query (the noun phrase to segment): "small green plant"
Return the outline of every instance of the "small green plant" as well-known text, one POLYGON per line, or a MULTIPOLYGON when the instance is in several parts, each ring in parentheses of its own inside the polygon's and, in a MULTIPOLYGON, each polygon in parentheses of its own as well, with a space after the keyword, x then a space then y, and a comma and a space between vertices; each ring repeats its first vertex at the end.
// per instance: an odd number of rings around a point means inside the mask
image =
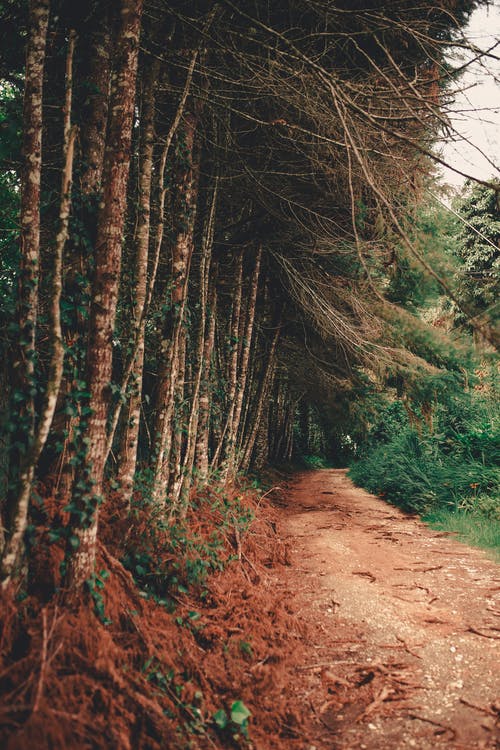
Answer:
POLYGON ((213 716, 213 721, 217 729, 222 733, 229 733, 236 741, 241 733, 242 737, 248 738, 248 723, 251 713, 241 700, 236 700, 231 706, 229 714, 223 709, 219 709, 213 716))
POLYGON ((109 578, 109 571, 102 569, 99 574, 94 573, 91 578, 87 579, 86 583, 86 587, 92 597, 94 604, 94 611, 95 613, 104 625, 109 625, 113 622, 106 616, 105 611, 104 599, 101 591, 104 589, 106 580, 109 578))
MULTIPOLYGON (((176 673, 173 668, 165 669, 160 661, 155 658, 151 658, 146 661, 141 670, 147 682, 151 684, 170 699, 181 712, 183 720, 180 730, 188 734, 206 735, 208 727, 202 713, 203 694, 200 690, 196 690, 190 703, 184 700, 183 695, 186 684, 192 680, 187 673, 176 673)), ((175 718, 175 712, 169 708, 165 708, 164 713, 171 718, 175 718)))
POLYGON ((240 639, 239 644, 239 649, 244 656, 249 658, 253 657, 253 650, 251 644, 248 642, 240 639))

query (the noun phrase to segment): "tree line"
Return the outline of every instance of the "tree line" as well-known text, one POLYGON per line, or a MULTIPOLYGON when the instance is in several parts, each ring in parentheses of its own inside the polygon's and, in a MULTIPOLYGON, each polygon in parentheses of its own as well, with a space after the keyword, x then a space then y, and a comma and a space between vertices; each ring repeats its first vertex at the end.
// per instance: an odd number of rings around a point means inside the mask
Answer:
POLYGON ((209 481, 229 482, 240 472, 292 458, 298 423, 307 423, 314 403, 333 411, 341 401, 352 409, 368 380, 412 382, 418 374, 443 365, 433 348, 405 335, 409 312, 389 294, 395 277, 407 263, 419 263, 485 340, 498 343, 490 318, 455 290, 444 272, 427 261, 415 240, 415 206, 422 199, 432 166, 432 146, 442 127, 449 127, 440 105, 456 79, 444 56, 449 46, 464 44, 461 29, 476 3, 465 0, 411 2, 291 0, 284 3, 139 0, 70 3, 65 0, 33 0, 25 4, 2 2, 4 56, 2 67, 4 192, 11 217, 4 242, 0 284, 3 298, 3 399, 1 574, 4 587, 23 569, 27 531, 38 492, 55 496, 64 547, 64 587, 71 598, 94 573, 100 508, 111 488, 118 494, 123 515, 129 513, 137 477, 146 486, 152 514, 168 519, 186 516, 192 492, 209 481))

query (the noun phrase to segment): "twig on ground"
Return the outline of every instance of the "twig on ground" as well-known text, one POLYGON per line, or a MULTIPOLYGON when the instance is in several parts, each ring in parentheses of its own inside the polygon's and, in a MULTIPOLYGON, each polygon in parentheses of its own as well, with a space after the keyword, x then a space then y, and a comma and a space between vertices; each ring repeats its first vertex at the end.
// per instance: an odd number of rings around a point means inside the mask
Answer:
POLYGON ((410 713, 409 717, 423 722, 428 723, 439 728, 443 730, 443 732, 448 732, 452 735, 451 739, 455 739, 456 735, 456 731, 452 727, 448 726, 436 721, 420 715, 414 713, 410 713))
POLYGON ((364 709, 362 713, 358 715, 355 721, 358 722, 367 717, 371 714, 379 707, 392 695, 397 691, 393 688, 389 687, 388 685, 384 685, 376 696, 370 704, 364 709))
POLYGON ((296 671, 306 671, 315 669, 328 668, 332 668, 340 664, 345 664, 356 665, 356 663, 351 660, 332 660, 327 662, 323 662, 300 666, 295 667, 296 671))
POLYGON ((283 491, 283 488, 279 486, 275 486, 270 489, 261 496, 258 501, 256 505, 257 510, 259 508, 262 501, 265 498, 273 492, 276 491, 283 491))
POLYGON ((489 707, 481 706, 470 701, 462 697, 459 698, 461 703, 478 711, 487 715, 494 716, 498 715, 489 707))
POLYGON ((488 633, 483 632, 471 626, 467 627, 467 632, 470 632, 477 635, 487 638, 496 640, 500 640, 500 636, 495 635, 488 633))
POLYGON ((423 573, 442 569, 443 568, 444 567, 441 565, 423 568, 398 567, 395 567, 394 570, 411 572, 418 573, 423 573))
POLYGON ((406 642, 403 638, 397 635, 396 634, 396 639, 400 642, 405 650, 411 655, 419 659, 422 659, 421 655, 414 651, 412 649, 406 642))
POLYGON ((376 578, 371 572, 367 571, 352 571, 352 574, 358 576, 367 578, 370 582, 371 583, 376 581, 376 578))
POLYGON ((47 660, 47 644, 48 640, 47 623, 47 613, 45 607, 42 612, 43 635, 42 646, 40 670, 36 693, 32 711, 35 714, 38 710, 42 693, 47 660))

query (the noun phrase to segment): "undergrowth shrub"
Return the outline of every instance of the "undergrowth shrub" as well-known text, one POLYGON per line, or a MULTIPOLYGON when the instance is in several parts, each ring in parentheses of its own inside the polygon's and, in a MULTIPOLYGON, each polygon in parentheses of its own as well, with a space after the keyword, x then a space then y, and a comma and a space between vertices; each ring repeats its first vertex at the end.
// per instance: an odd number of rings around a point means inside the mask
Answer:
POLYGON ((498 517, 500 494, 500 425, 499 410, 492 401, 474 393, 454 393, 433 406, 432 422, 416 409, 409 415, 401 400, 394 401, 382 414, 379 421, 371 430, 367 442, 350 468, 350 477, 358 484, 406 510, 423 514, 440 509, 479 513, 492 517, 498 517))
POLYGON ((226 490, 221 487, 206 488, 192 499, 187 518, 169 517, 167 511, 154 505, 146 494, 136 491, 131 512, 134 519, 121 561, 132 574, 143 594, 170 608, 174 606, 175 597, 195 588, 199 595, 209 574, 222 570, 230 560, 236 557, 242 536, 248 529, 254 517, 253 512, 243 494, 238 494, 236 489, 226 490))

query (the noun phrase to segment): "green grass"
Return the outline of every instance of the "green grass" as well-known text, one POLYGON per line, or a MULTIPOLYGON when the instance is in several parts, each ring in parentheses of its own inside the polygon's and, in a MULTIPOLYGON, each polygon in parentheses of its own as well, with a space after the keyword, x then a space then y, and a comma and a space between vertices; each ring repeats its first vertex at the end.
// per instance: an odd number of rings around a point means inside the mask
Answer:
POLYGON ((423 521, 435 529, 447 532, 453 532, 458 540, 483 549, 487 550, 492 558, 500 563, 500 521, 477 513, 469 513, 461 511, 451 511, 442 509, 433 511, 422 517, 423 521))

